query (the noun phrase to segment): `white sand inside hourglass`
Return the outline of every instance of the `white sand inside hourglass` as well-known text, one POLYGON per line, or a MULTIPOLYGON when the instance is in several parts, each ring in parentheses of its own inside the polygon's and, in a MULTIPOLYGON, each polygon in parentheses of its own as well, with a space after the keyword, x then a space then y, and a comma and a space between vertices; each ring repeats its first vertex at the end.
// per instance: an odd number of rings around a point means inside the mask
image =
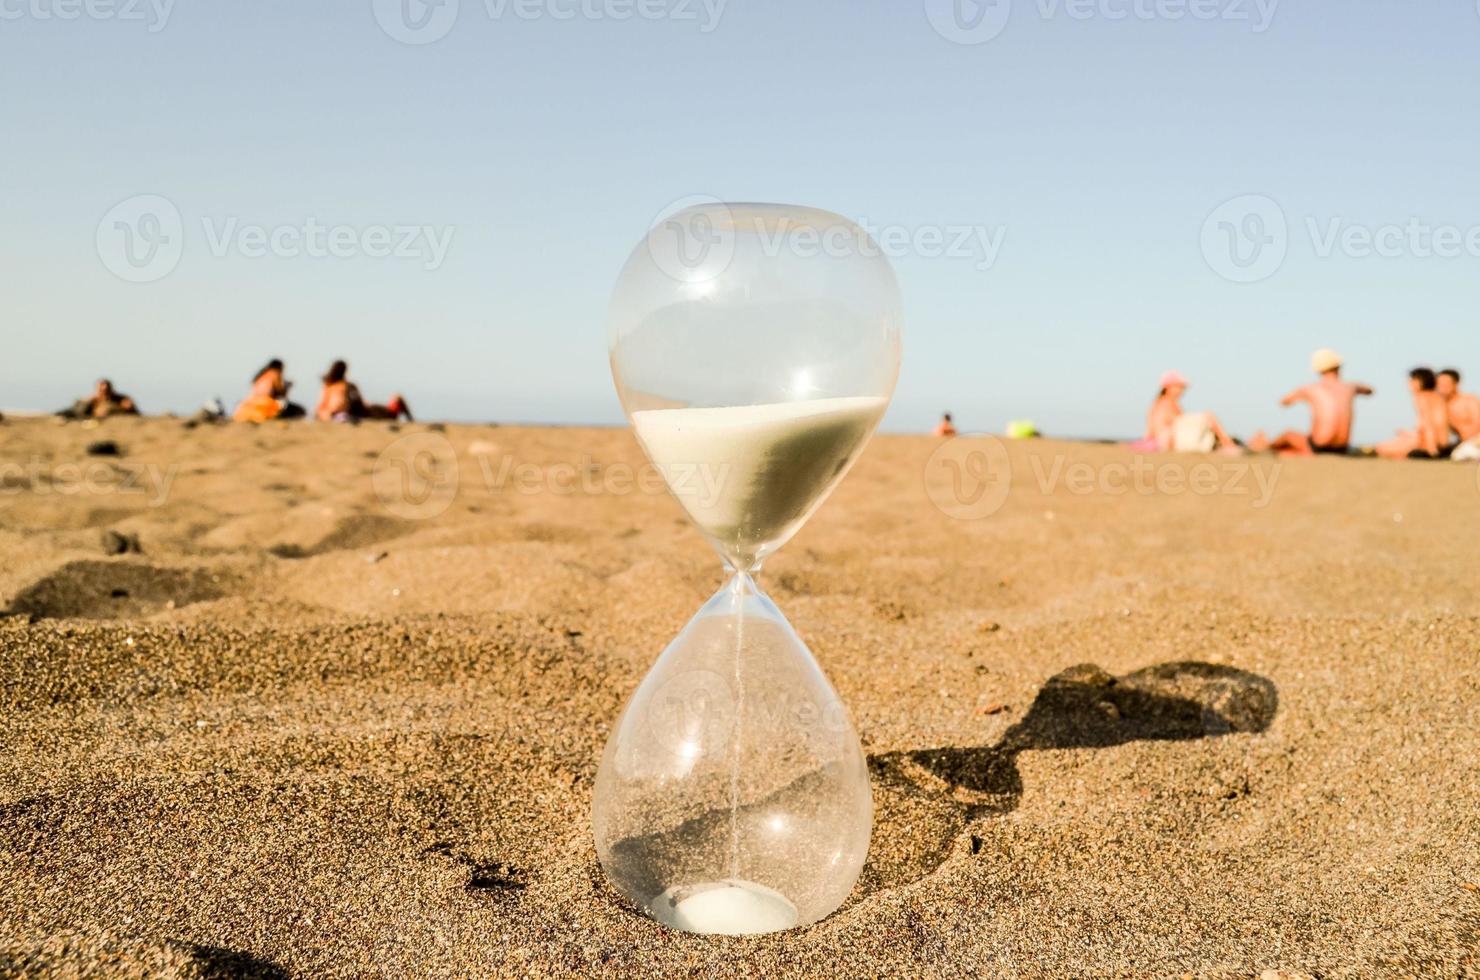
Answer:
POLYGON ((632 414, 636 436, 700 529, 744 556, 785 535, 831 487, 862 446, 886 408, 888 399, 876 397, 846 397, 758 405, 644 410, 632 414))
POLYGON ((723 881, 687 886, 673 886, 653 900, 650 907, 654 917, 664 924, 688 932, 737 936, 761 934, 791 928, 798 922, 796 907, 777 891, 755 883, 737 879, 728 879, 723 881))

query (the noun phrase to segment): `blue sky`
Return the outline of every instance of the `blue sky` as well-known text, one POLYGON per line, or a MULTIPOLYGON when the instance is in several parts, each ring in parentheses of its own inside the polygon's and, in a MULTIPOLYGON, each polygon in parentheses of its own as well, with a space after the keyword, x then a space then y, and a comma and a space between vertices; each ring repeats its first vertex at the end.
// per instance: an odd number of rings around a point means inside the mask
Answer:
POLYGON ((234 403, 261 362, 280 355, 305 390, 333 357, 345 356, 369 397, 402 390, 421 414, 465 419, 619 422, 605 355, 605 301, 626 254, 669 203, 692 195, 804 203, 904 231, 978 229, 1001 238, 995 262, 906 248, 894 259, 905 302, 905 363, 887 429, 925 428, 946 407, 968 428, 998 430, 1008 418, 1031 417, 1051 434, 1137 435, 1159 372, 1174 366, 1193 378, 1187 407, 1217 411, 1234 433, 1305 423, 1276 399, 1306 377, 1309 351, 1328 344, 1347 354, 1350 374, 1379 388, 1359 414, 1358 439, 1378 440, 1410 416, 1403 376, 1412 364, 1459 365, 1480 382, 1480 233, 1480 129, 1480 16, 1474 2, 1256 4, 1250 0, 1009 0, 982 8, 925 0, 641 0, 568 0, 459 0, 441 38, 407 45, 380 25, 400 8, 368 1, 181 3, 160 17, 162 0, 0 0, 2 258, 0 407, 57 408, 105 372, 149 409, 188 411, 213 394, 234 403), (179 261, 153 282, 124 282, 105 261, 114 207, 141 195, 161 195, 181 216, 179 261), (306 255, 300 236, 308 225, 348 232, 347 257, 306 255), (1285 232, 1214 210, 1233 197, 1274 204, 1285 232), (436 263, 423 236, 392 255, 365 254, 426 228, 450 237, 436 263), (1278 237, 1284 261, 1238 266, 1255 237, 1278 237), (254 255, 251 228, 280 240, 254 255), (1455 245, 1446 258, 1423 244, 1435 235, 1455 245), (1362 234, 1378 236, 1386 254, 1364 252, 1362 234))

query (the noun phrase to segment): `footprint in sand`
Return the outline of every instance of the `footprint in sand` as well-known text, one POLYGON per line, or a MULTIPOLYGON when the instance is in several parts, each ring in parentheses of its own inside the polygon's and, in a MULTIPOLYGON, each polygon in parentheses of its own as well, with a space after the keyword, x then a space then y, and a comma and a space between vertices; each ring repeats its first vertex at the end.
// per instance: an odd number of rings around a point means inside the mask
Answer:
POLYGON ((414 522, 373 514, 337 514, 318 510, 287 510, 241 515, 214 526, 198 537, 197 544, 204 550, 214 552, 247 550, 260 548, 279 558, 299 559, 339 551, 366 548, 407 534, 417 529, 414 522))
POLYGON ((275 962, 248 952, 173 938, 158 938, 124 934, 96 927, 63 930, 47 936, 0 945, 0 976, 141 976, 187 980, 288 980, 290 974, 275 962))
POLYGON ((959 837, 973 821, 1016 809, 1024 789, 1016 760, 1021 752, 1038 749, 1104 748, 1139 740, 1187 740, 1267 730, 1278 706, 1275 684, 1262 676, 1220 665, 1189 661, 1157 664, 1116 679, 1095 665, 1078 665, 1053 676, 1044 684, 1023 719, 1011 727, 994 746, 942 747, 878 754, 868 758, 875 785, 875 835, 921 842, 912 850, 870 860, 859 883, 862 895, 911 883, 935 871, 947 859, 959 837))
POLYGON ((40 618, 78 618, 107 619, 136 617, 158 612, 171 602, 177 607, 222 597, 227 594, 226 577, 220 572, 199 568, 164 568, 136 562, 79 560, 68 563, 26 587, 16 596, 6 611, 13 615, 30 615, 40 618))

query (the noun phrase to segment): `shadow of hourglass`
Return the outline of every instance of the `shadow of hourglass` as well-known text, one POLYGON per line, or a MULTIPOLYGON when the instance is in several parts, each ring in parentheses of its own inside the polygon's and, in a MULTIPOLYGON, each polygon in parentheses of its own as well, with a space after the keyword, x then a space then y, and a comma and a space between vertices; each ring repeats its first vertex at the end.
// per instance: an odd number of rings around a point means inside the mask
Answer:
POLYGON ((911 883, 931 873, 944 862, 962 831, 974 820, 1013 811, 1024 792, 1016 756, 1033 749, 1104 748, 1139 740, 1189 740, 1267 729, 1278 707, 1275 684, 1260 675, 1208 662, 1181 661, 1154 665, 1117 678, 1092 664, 1070 667, 1046 681, 1025 715, 993 746, 943 747, 875 754, 868 758, 875 789, 875 847, 861 876, 855 897, 911 883))

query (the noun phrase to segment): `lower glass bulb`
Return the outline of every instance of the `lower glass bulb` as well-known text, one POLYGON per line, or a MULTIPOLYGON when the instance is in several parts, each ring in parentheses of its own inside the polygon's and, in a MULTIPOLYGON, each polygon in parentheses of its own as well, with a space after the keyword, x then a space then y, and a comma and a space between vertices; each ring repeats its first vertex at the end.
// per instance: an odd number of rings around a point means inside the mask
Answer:
POLYGON ((867 853, 872 821, 872 805, 866 761, 846 710, 807 649, 774 605, 743 572, 712 597, 661 655, 627 705, 608 742, 595 782, 592 816, 598 855, 608 877, 634 903, 665 925, 690 932, 738 935, 767 933, 819 921, 841 905, 858 877, 867 853))

